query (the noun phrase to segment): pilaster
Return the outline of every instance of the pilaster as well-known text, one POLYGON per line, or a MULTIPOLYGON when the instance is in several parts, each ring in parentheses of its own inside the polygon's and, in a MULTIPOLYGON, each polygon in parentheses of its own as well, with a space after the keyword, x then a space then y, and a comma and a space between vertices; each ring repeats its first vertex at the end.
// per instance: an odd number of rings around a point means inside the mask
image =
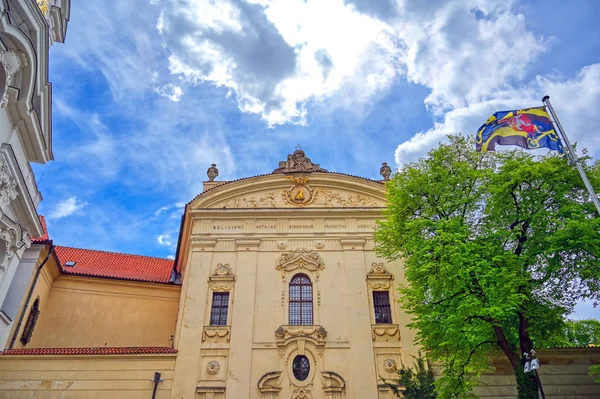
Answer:
POLYGON ((374 355, 372 346, 365 343, 372 343, 371 332, 371 320, 368 297, 366 297, 367 291, 364 281, 366 263, 364 253, 365 239, 357 238, 346 238, 341 240, 346 277, 346 296, 349 324, 349 333, 351 349, 351 357, 349 367, 351 371, 351 376, 345 376, 351 381, 355 380, 361 383, 353 383, 348 388, 350 396, 356 398, 374 398, 377 394, 377 377, 375 371, 374 355))
POLYGON ((237 250, 236 271, 236 297, 241 299, 234 301, 232 308, 232 323, 229 356, 229 369, 227 381, 226 396, 230 398, 241 398, 250 397, 251 387, 256 389, 256 381, 251 381, 252 348, 254 324, 254 312, 257 274, 259 239, 236 239, 237 250))
POLYGON ((209 288, 207 281, 210 272, 213 255, 213 250, 216 240, 206 240, 201 242, 196 242, 192 244, 190 264, 186 269, 181 295, 180 304, 183 308, 179 315, 176 345, 178 351, 171 395, 171 399, 194 398, 197 386, 197 378, 200 365, 200 356, 205 316, 205 303, 209 288))

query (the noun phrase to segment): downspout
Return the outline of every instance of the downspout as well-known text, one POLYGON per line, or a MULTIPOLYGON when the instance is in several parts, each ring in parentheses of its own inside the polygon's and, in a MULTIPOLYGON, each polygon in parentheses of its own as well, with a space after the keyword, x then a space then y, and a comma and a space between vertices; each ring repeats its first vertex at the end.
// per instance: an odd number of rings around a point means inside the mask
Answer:
POLYGON ((163 379, 161 379, 161 373, 159 372, 155 372, 154 377, 151 381, 153 381, 154 385, 153 390, 152 399, 155 399, 156 397, 157 387, 159 382, 163 381, 163 379))
POLYGON ((47 254, 45 259, 38 267, 32 284, 31 285, 17 325, 12 338, 10 345, 8 349, 13 349, 16 339, 23 321, 25 315, 29 306, 29 303, 36 285, 38 279, 42 269, 53 253, 56 256, 54 249, 54 245, 51 243, 47 254))

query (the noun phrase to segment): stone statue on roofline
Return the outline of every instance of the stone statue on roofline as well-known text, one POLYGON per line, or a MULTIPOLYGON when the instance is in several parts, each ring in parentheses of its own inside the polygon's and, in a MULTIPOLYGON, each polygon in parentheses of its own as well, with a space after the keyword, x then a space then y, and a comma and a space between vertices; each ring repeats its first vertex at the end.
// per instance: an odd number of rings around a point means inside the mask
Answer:
POLYGON ((321 168, 319 164, 314 163, 308 158, 303 150, 298 146, 293 154, 288 154, 286 161, 279 161, 279 168, 275 169, 272 173, 277 174, 300 172, 308 173, 313 172, 329 172, 325 169, 321 168))

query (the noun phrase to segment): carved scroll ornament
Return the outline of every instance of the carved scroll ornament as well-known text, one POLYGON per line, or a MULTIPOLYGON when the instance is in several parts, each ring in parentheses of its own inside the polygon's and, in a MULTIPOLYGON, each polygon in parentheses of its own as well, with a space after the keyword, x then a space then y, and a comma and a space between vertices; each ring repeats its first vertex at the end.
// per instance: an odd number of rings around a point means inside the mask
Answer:
POLYGON ((230 291, 234 285, 235 277, 229 264, 223 264, 219 263, 216 267, 214 274, 208 278, 208 282, 210 287, 212 291, 230 291))
POLYGON ((322 387, 327 399, 336 399, 341 398, 341 395, 344 390, 345 386, 345 382, 343 378, 338 374, 334 372, 328 371, 321 371, 321 377, 322 387))
POLYGON ((286 342, 291 339, 303 337, 310 338, 314 339, 317 343, 324 344, 327 336, 327 331, 323 326, 317 325, 309 325, 305 326, 293 325, 280 325, 275 332, 278 344, 282 344, 286 342))
POLYGON ((12 174, 9 168, 7 159, 2 155, 0 158, 0 208, 1 214, 5 213, 7 208, 11 202, 13 200, 18 196, 17 183, 12 174))
POLYGON ((383 341, 387 342, 391 340, 394 341, 400 341, 400 333, 398 325, 376 325, 372 325, 372 341, 383 341))
POLYGON ((383 262, 372 262, 370 271, 367 274, 367 282, 369 286, 372 290, 387 290, 391 288, 392 284, 393 276, 386 268, 383 262))
POLYGON ((276 266, 276 270, 281 271, 282 275, 282 279, 285 278, 285 272, 292 272, 298 269, 304 269, 311 272, 314 272, 317 278, 319 277, 319 272, 325 268, 323 260, 319 254, 313 250, 300 248, 292 252, 282 254, 277 261, 276 266))
POLYGON ((258 382, 258 388, 261 393, 263 398, 266 399, 277 398, 280 391, 281 391, 282 373, 281 371, 272 371, 274 372, 269 372, 263 375, 258 382))
POLYGON ((202 343, 209 339, 214 342, 221 342, 225 343, 230 341, 230 326, 204 326, 202 337, 202 343))
POLYGON ((0 108, 6 107, 8 103, 8 89, 11 85, 15 75, 28 64, 27 59, 24 53, 20 51, 4 50, 0 50, 0 63, 4 69, 6 77, 4 82, 0 82, 4 84, 3 91, 0 98, 0 108))

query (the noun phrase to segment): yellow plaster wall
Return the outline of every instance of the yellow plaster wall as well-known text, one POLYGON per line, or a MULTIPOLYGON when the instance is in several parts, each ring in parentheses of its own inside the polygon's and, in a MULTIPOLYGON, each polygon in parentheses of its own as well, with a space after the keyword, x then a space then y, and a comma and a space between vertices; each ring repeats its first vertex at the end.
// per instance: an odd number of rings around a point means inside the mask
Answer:
MULTIPOLYGON (((42 314, 49 302, 50 293, 54 280, 59 276, 59 272, 55 257, 50 255, 45 265, 42 267, 36 282, 35 275, 38 270, 38 264, 34 269, 29 283, 25 292, 24 292, 17 318, 13 324, 12 330, 5 347, 9 349, 11 341, 16 333, 16 338, 14 342, 14 348, 19 348, 23 346, 19 339, 28 317, 31 307, 36 299, 39 298, 39 307, 42 314), (27 304, 25 302, 32 285, 35 282, 30 300, 27 304), (24 313, 21 325, 17 325, 22 313, 24 313), (19 331, 16 332, 17 327, 19 327, 19 331)), ((50 246, 47 245, 45 250, 41 251, 38 262, 40 266, 45 259, 50 246)))
MULTIPOLYGON (((170 336, 174 334, 175 323, 178 307, 180 290, 178 286, 70 276, 60 276, 53 281, 50 291, 44 295, 40 295, 40 314, 30 343, 25 346, 29 348, 44 347, 86 347, 109 346, 171 346, 170 336)), ((21 347, 21 343, 17 340, 16 348, 21 347)))
POLYGON ((175 359, 175 355, 143 355, 109 356, 0 356, 0 398, 15 399, 82 399, 148 399, 152 397, 153 384, 152 379, 157 371, 161 373, 162 382, 158 384, 156 399, 167 399, 170 395, 175 359))
POLYGON ((345 381, 343 399, 388 398, 390 393, 378 387, 380 375, 390 376, 383 368, 384 360, 391 358, 397 363, 410 362, 417 349, 413 343, 414 333, 405 326, 410 320, 395 302, 395 287, 404 280, 401 262, 388 262, 377 258, 374 248, 373 228, 382 211, 368 205, 385 203, 385 188, 379 184, 353 178, 320 174, 308 176, 310 187, 325 193, 335 189, 337 201, 354 199, 367 208, 359 209, 322 202, 303 208, 288 207, 278 209, 273 207, 282 206, 279 191, 289 187, 289 179, 282 175, 262 177, 234 184, 240 186, 239 191, 228 185, 211 190, 211 194, 188 207, 180 255, 180 270, 184 271, 180 312, 176 337, 178 352, 171 398, 204 398, 268 398, 257 387, 260 378, 268 372, 282 371, 279 395, 271 397, 295 398, 303 388, 312 399, 334 398, 323 387, 322 370, 339 374, 345 381), (288 305, 288 288, 291 277, 297 273, 307 273, 313 282, 313 323, 328 331, 323 348, 315 344, 314 334, 306 338, 294 339, 281 347, 275 332, 280 326, 289 324, 288 305), (394 278, 388 289, 391 296, 393 324, 389 330, 399 332, 399 336, 373 337, 373 305, 367 276, 374 262, 383 262, 394 278), (218 264, 228 264, 235 277, 232 288, 221 288, 230 291, 228 327, 222 327, 223 338, 204 339, 204 331, 208 329, 213 289, 208 281, 215 273, 218 264), (325 267, 317 275, 302 269, 284 273, 276 269, 278 258, 297 249, 312 250, 320 255, 325 267), (291 382, 291 361, 298 354, 306 354, 311 360, 311 382, 305 387, 291 382), (236 209, 238 204, 255 203, 259 209, 236 209), (207 366, 212 360, 219 364, 220 369, 212 374, 207 366), (223 200, 218 190, 224 190, 223 200))

